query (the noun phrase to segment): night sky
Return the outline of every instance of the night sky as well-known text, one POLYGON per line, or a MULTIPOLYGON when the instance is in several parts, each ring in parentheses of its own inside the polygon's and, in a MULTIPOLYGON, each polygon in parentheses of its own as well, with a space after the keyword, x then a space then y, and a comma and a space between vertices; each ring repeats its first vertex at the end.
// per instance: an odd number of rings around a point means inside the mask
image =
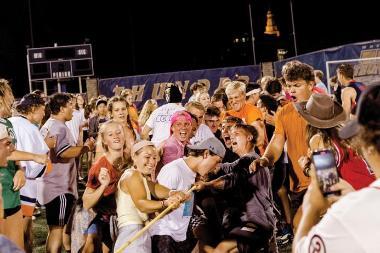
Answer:
MULTIPOLYGON (((215 1, 211 0, 173 1, 113 1, 67 0, 63 1, 41 0, 30 0, 32 26, 30 22, 28 0, 1 1, 0 30, 0 76, 11 79, 17 96, 23 96, 28 90, 26 60, 26 46, 40 47, 52 46, 55 42, 59 45, 82 44, 87 37, 93 48, 95 74, 99 78, 187 70, 244 65, 253 64, 251 41, 237 44, 232 40, 243 37, 250 38, 248 3, 252 3, 252 13, 257 62, 275 61, 277 48, 283 48, 288 50, 287 58, 294 55, 289 0, 233 0, 215 1), (280 38, 264 35, 266 11, 271 8, 281 34, 280 38), (33 37, 30 31, 31 26, 33 31, 33 37)), ((377 20, 378 14, 373 1, 365 0, 353 4, 346 1, 328 0, 313 1, 293 0, 294 14, 298 50, 300 54, 335 46, 380 38, 380 31, 377 20)))

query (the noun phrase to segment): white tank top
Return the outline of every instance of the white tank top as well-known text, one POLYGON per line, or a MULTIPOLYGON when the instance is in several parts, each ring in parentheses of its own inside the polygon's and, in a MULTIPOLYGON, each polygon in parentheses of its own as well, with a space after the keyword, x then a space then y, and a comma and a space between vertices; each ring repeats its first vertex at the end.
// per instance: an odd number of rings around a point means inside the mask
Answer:
MULTIPOLYGON (((116 195, 117 213, 118 219, 117 217, 118 225, 119 229, 124 226, 134 224, 144 224, 145 221, 148 220, 148 215, 139 211, 135 205, 129 193, 125 193, 121 188, 120 183, 125 178, 128 173, 135 171, 134 167, 125 171, 121 177, 118 183, 118 190, 116 195)), ((146 178, 145 178, 139 173, 143 181, 147 195, 147 199, 151 201, 151 196, 149 188, 147 182, 146 178)))

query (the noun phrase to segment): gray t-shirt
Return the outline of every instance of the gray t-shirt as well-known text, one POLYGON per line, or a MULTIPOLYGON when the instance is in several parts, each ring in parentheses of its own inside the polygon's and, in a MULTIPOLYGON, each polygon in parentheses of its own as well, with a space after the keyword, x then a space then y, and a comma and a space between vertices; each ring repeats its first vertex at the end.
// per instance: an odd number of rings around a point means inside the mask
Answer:
POLYGON ((77 179, 76 181, 77 174, 75 162, 75 158, 71 158, 65 159, 60 157, 61 154, 70 147, 75 146, 75 142, 69 129, 64 122, 50 118, 39 131, 45 136, 47 134, 51 136, 56 136, 57 139, 55 148, 50 150, 49 156, 52 163, 52 169, 49 173, 45 173, 42 177, 37 179, 38 184, 37 191, 37 198, 40 204, 45 204, 50 202, 55 198, 63 194, 68 193, 74 195, 76 199, 78 197, 77 188, 77 179))

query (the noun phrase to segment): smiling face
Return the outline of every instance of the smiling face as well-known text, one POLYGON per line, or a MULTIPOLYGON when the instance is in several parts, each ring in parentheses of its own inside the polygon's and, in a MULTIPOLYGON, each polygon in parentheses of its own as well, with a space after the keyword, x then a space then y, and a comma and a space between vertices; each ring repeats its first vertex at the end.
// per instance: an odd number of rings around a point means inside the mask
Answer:
POLYGON ((289 92, 292 97, 294 102, 302 102, 306 101, 310 98, 314 84, 312 80, 308 82, 304 80, 300 79, 293 81, 286 81, 286 88, 289 92))
POLYGON ((117 101, 113 103, 112 108, 111 117, 117 122, 125 122, 127 119, 128 114, 126 102, 124 101, 117 101))
POLYGON ((102 141, 104 146, 107 151, 109 150, 118 151, 122 151, 124 147, 125 141, 124 133, 123 129, 121 125, 117 123, 107 123, 101 131, 102 141))
POLYGON ((230 104, 232 110, 236 111, 240 111, 243 107, 245 104, 245 93, 244 93, 238 89, 232 89, 227 95, 229 104, 230 104))
POLYGON ((139 150, 134 154, 132 154, 132 158, 135 166, 136 166, 137 170, 146 175, 152 173, 155 169, 158 161, 158 157, 156 149, 154 146, 145 146, 139 150))
POLYGON ((177 140, 183 143, 185 143, 188 141, 188 137, 189 137, 192 130, 192 127, 191 122, 188 121, 185 117, 186 116, 179 116, 176 121, 172 124, 171 128, 172 134, 177 140))

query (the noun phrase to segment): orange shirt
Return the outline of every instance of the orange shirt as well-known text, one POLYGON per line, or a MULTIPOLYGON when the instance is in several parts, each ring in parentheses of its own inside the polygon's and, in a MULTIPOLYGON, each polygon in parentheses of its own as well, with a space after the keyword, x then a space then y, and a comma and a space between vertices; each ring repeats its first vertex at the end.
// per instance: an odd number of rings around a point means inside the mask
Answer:
POLYGON ((250 124, 255 121, 259 120, 263 120, 263 117, 261 112, 256 106, 246 103, 241 109, 240 111, 236 111, 232 110, 227 111, 227 114, 232 116, 237 117, 243 120, 246 124, 250 124))
POLYGON ((306 156, 308 148, 306 138, 306 127, 307 123, 297 111, 294 106, 294 103, 290 103, 281 108, 276 115, 275 120, 275 129, 274 134, 283 135, 287 141, 287 147, 288 155, 292 163, 292 170, 290 174, 290 187, 291 191, 296 192, 302 191, 307 188, 310 183, 310 178, 305 176, 301 167, 299 166, 298 161, 301 156, 306 156))
POLYGON ((138 118, 138 114, 137 110, 134 106, 130 106, 129 108, 128 106, 128 114, 129 114, 132 125, 132 126, 135 130, 139 131, 138 118))

